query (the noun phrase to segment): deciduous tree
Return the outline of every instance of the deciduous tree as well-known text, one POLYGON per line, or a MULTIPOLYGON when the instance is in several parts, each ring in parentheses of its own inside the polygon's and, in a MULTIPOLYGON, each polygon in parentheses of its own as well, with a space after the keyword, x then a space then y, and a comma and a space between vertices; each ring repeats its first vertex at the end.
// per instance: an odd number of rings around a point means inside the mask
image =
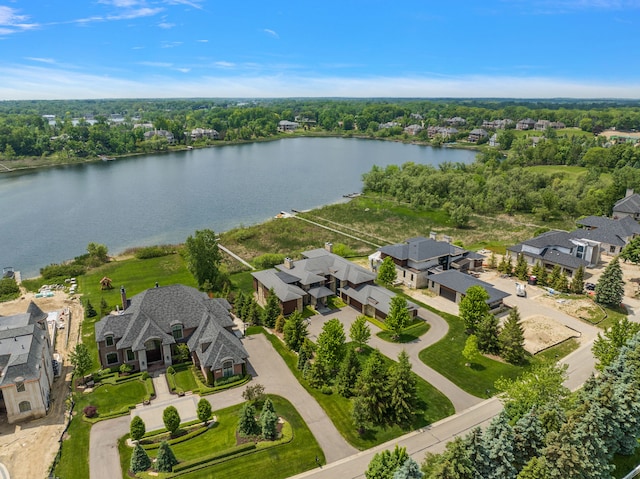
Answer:
POLYGON ((489 299, 489 295, 485 289, 479 285, 468 288, 463 299, 459 302, 459 316, 463 319, 467 332, 471 334, 475 333, 480 322, 489 312, 489 306, 486 301, 489 299))
POLYGON ((620 256, 625 262, 629 261, 635 264, 640 263, 640 236, 637 236, 629 242, 623 249, 620 256))
POLYGON ((386 285, 390 285, 395 281, 397 277, 397 273, 395 264, 393 260, 390 256, 386 256, 383 260, 379 267, 378 272, 378 280, 382 283, 386 285))
POLYGON ((212 407, 210 402, 206 398, 202 398, 198 401, 197 408, 197 416, 200 421, 205 425, 207 425, 208 421, 212 418, 212 407))
POLYGON ((385 319, 385 323, 389 330, 393 332, 395 338, 398 338, 403 330, 409 323, 411 319, 408 309, 407 301, 401 296, 397 295, 392 298, 388 315, 385 319))
POLYGON ((222 257, 218 247, 217 238, 214 232, 208 228, 203 230, 197 230, 193 236, 189 236, 185 242, 185 257, 189 271, 192 273, 197 282, 201 287, 208 281, 214 290, 220 290, 227 278, 220 268, 222 257))
POLYGON ((359 315, 351 326, 350 329, 350 339, 358 345, 358 352, 361 352, 363 348, 369 340, 371 335, 371 331, 367 323, 366 317, 363 315, 359 315))
POLYGON ((285 322, 283 333, 285 343, 289 349, 298 352, 308 334, 307 328, 307 324, 303 318, 302 314, 298 311, 294 311, 285 322))
POLYGON ((70 354, 69 358, 70 362, 74 368, 74 375, 77 377, 82 377, 88 372, 92 369, 93 365, 92 359, 87 346, 83 343, 78 343, 70 354))
POLYGON ((400 448, 397 444, 393 451, 385 450, 380 453, 376 453, 370 463, 365 473, 366 479, 386 479, 393 478, 395 471, 401 467, 409 457, 404 447, 400 448))
POLYGON ((322 327, 322 331, 318 336, 316 348, 316 360, 324 363, 329 373, 334 373, 338 368, 344 356, 345 342, 346 338, 343 325, 336 317, 326 322, 322 327))
POLYGON ((146 427, 144 421, 138 416, 134 416, 130 423, 130 436, 133 441, 139 441, 144 435, 146 431, 146 427))
POLYGON ((468 366, 473 364, 477 361, 480 356, 480 352, 478 346, 478 340, 476 335, 472 334, 467 337, 462 353, 463 357, 467 360, 468 366))
POLYGON ((603 337, 599 332, 593 344, 592 349, 593 355, 598 361, 595 367, 601 371, 614 362, 620 352, 622 347, 636 334, 640 331, 640 323, 630 321, 627 316, 615 318, 613 324, 605 332, 603 337))

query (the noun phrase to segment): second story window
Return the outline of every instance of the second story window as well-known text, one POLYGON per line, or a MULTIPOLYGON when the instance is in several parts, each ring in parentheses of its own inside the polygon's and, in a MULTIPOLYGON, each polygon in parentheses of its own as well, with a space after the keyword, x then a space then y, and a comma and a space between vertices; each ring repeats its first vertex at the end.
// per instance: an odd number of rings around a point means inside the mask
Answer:
POLYGON ((183 338, 183 332, 182 325, 178 324, 172 326, 172 334, 174 338, 174 339, 178 340, 183 338))
POLYGON ((114 342, 114 340, 113 336, 110 335, 105 337, 105 345, 108 346, 113 346, 114 342))

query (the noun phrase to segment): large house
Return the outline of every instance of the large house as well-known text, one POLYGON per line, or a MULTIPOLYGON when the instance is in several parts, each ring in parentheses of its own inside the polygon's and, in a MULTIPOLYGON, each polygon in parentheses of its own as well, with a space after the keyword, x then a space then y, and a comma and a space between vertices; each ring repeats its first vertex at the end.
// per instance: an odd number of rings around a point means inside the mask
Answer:
MULTIPOLYGON (((265 305, 271 289, 279 300, 280 308, 283 314, 287 315, 297 311, 302 312, 305 306, 309 306, 320 309, 327 305, 327 298, 338 295, 343 301, 363 314, 383 320, 386 319, 393 294, 386 289, 375 284, 376 274, 333 253, 331 243, 327 243, 325 247, 308 251, 302 253, 303 259, 296 261, 286 258, 284 263, 272 269, 252 273, 255 293, 259 304, 265 305)), ((410 314, 416 317, 418 308, 415 304, 409 303, 410 314)))
POLYGON ((632 239, 640 234, 640 224, 630 216, 625 216, 619 219, 615 219, 599 216, 589 216, 577 221, 577 223, 580 227, 574 234, 591 240, 600 242, 603 252, 608 255, 614 255, 619 254, 622 250, 632 239))
POLYGON ((572 276, 575 270, 582 266, 583 268, 595 266, 599 262, 601 246, 600 242, 584 238, 578 232, 570 232, 554 230, 543 233, 536 237, 510 247, 506 249, 516 256, 522 255, 530 266, 539 262, 548 269, 553 269, 557 264, 568 276, 572 276))
POLYGON ((625 218, 623 217, 630 216, 635 220, 640 222, 640 194, 634 193, 634 189, 627 189, 626 196, 614 204, 613 211, 613 215, 614 219, 625 218))
POLYGON ((0 318, 0 410, 6 412, 8 423, 45 416, 49 408, 51 387, 54 377, 50 336, 47 324, 47 315, 32 301, 25 313, 0 318))
POLYGON ((438 241, 433 238, 420 237, 409 238, 403 243, 395 244, 382 247, 370 257, 371 266, 373 270, 377 269, 378 264, 388 256, 392 258, 396 266, 398 280, 412 289, 428 287, 428 279, 430 275, 439 273, 453 268, 462 271, 475 271, 482 268, 483 256, 476 253, 465 250, 446 241, 438 241))
POLYGON ((455 270, 450 270, 429 276, 428 281, 428 289, 432 291, 436 294, 452 301, 458 303, 464 298, 468 289, 473 286, 479 286, 483 287, 490 297, 486 301, 491 311, 498 309, 503 306, 503 301, 509 294, 495 288, 490 284, 480 280, 468 274, 465 274, 455 270))
POLYGON ((231 308, 226 299, 212 298, 194 288, 181 285, 172 285, 149 289, 127 300, 125 289, 121 289, 123 311, 106 316, 96 323, 95 334, 101 364, 103 368, 116 367, 124 363, 131 365, 134 369, 144 371, 153 366, 165 367, 171 365, 179 344, 187 344, 195 364, 205 376, 215 379, 245 373, 248 354, 240 341, 232 331, 234 323, 230 312, 231 308))

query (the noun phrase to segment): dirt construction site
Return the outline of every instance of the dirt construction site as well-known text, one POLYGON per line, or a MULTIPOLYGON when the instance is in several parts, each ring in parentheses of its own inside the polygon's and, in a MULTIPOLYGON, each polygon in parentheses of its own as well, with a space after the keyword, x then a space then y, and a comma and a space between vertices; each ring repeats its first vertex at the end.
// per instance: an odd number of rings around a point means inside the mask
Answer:
POLYGON ((61 291, 55 291, 51 297, 36 297, 34 293, 25 293, 18 299, 0 304, 0 316, 7 316, 26 312, 28 306, 32 300, 44 313, 67 311, 63 328, 52 328, 56 331, 55 352, 60 354, 62 361, 60 377, 55 379, 52 387, 50 408, 46 417, 16 424, 8 424, 5 415, 0 416, 0 462, 5 465, 11 477, 16 479, 29 478, 37 479, 47 477, 48 471, 59 449, 59 441, 66 425, 65 402, 69 392, 72 369, 68 360, 69 353, 77 344, 80 322, 83 317, 82 305, 78 298, 61 291))

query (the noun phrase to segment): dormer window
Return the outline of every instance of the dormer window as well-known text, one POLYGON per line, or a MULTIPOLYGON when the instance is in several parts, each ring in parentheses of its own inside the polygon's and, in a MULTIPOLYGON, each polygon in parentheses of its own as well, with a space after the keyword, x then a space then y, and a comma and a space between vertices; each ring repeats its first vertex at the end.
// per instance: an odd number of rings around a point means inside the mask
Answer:
POLYGON ((183 329, 181 324, 176 324, 172 326, 172 334, 174 338, 174 339, 178 340, 183 338, 183 329))
POLYGON ((114 337, 111 335, 109 335, 105 337, 105 345, 108 346, 113 346, 114 344, 114 337))
POLYGON ((24 392, 25 390, 25 385, 23 381, 16 381, 16 388, 17 392, 24 392))

